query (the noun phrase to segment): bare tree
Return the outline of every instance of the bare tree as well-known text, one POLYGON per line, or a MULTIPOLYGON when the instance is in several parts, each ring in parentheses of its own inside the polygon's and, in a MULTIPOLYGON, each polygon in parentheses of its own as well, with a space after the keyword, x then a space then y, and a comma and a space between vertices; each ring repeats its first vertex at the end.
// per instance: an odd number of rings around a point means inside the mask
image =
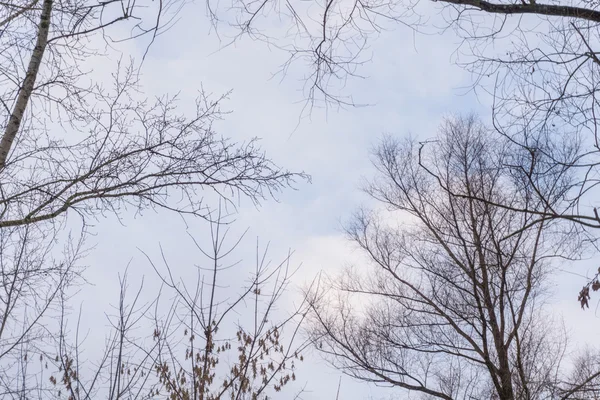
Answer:
POLYGON ((69 210, 88 215, 117 210, 127 203, 139 208, 159 206, 190 214, 202 213, 201 196, 196 196, 201 187, 211 188, 221 194, 243 194, 255 201, 289 184, 294 175, 280 169, 264 157, 254 142, 236 145, 212 132, 211 123, 220 116, 219 100, 200 94, 194 115, 184 116, 176 111, 176 98, 165 96, 152 101, 144 97, 137 79, 139 66, 116 64, 111 83, 86 69, 84 63, 108 54, 97 50, 98 43, 113 44, 119 41, 158 34, 179 9, 176 1, 161 1, 157 7, 136 2, 110 1, 106 2, 68 1, 64 3, 50 0, 40 3, 5 3, 0 42, 0 62, 2 117, 6 125, 0 140, 0 227, 16 226, 54 219, 69 210), (130 28, 131 36, 116 37, 125 27, 130 28), (182 196, 182 202, 167 201, 168 196, 182 196), (113 29, 121 23, 121 30, 113 29))
POLYGON ((88 342, 86 332, 81 330, 79 317, 86 311, 71 312, 68 299, 63 297, 59 303, 58 328, 42 348, 24 344, 28 357, 21 357, 8 367, 15 375, 15 379, 8 381, 4 375, 0 385, 5 396, 46 399, 65 397, 73 400, 97 398, 120 399, 267 399, 296 380, 296 364, 303 360, 302 352, 307 343, 298 339, 297 334, 306 312, 306 304, 302 302, 294 309, 279 309, 295 269, 290 268, 290 255, 279 263, 272 264, 267 257, 268 245, 262 250, 257 242, 256 263, 253 267, 235 256, 236 249, 246 235, 230 237, 231 221, 221 214, 210 221, 211 240, 206 248, 195 241, 201 261, 197 263, 197 281, 179 279, 163 253, 162 267, 147 258, 157 274, 161 290, 147 300, 144 278, 131 296, 126 270, 120 281, 120 295, 117 300, 114 314, 107 313, 111 328, 107 331, 104 351, 99 358, 89 358, 98 352, 96 344, 88 342), (247 274, 248 278, 239 288, 231 287, 231 277, 247 274))
POLYGON ((600 376, 597 372, 600 365, 597 350, 592 348, 586 348, 575 358, 572 372, 566 379, 564 389, 565 393, 571 392, 576 393, 576 398, 583 400, 593 400, 600 399, 599 391, 600 387, 600 376))
POLYGON ((188 118, 176 113, 176 99, 164 97, 149 105, 146 100, 136 101, 129 96, 135 71, 129 67, 123 76, 117 77, 113 93, 100 97, 101 102, 92 111, 85 111, 87 135, 74 141, 65 138, 53 139, 44 131, 33 130, 24 135, 2 172, 1 227, 17 226, 53 220, 70 210, 87 217, 109 212, 117 212, 124 206, 129 205, 139 210, 151 207, 167 208, 179 213, 202 216, 206 208, 202 201, 201 190, 205 188, 227 197, 243 194, 254 201, 270 196, 292 182, 298 175, 282 170, 265 157, 254 141, 239 146, 221 137, 212 130, 212 122, 221 115, 218 100, 212 101, 204 97, 198 100, 195 116, 188 118), (168 200, 176 196, 182 200, 168 200))
MULTIPOLYGON (((527 178, 531 191, 537 190, 539 174, 547 170, 553 175, 567 173, 577 175, 569 191, 570 207, 527 209, 545 218, 558 218, 579 224, 581 228, 600 228, 600 216, 597 209, 597 192, 600 152, 598 93, 600 89, 600 59, 598 55, 600 42, 600 2, 593 0, 564 1, 522 0, 441 0, 432 2, 415 0, 329 0, 308 6, 302 1, 240 0, 234 3, 232 19, 242 34, 269 41, 290 52, 290 61, 283 66, 283 73, 295 60, 308 64, 307 83, 307 96, 310 102, 317 100, 352 105, 357 102, 345 90, 344 82, 349 76, 360 75, 361 64, 368 60, 364 50, 383 31, 399 27, 399 34, 420 32, 459 36, 460 44, 454 53, 454 62, 472 73, 473 90, 489 95, 493 103, 493 123, 495 130, 524 152, 519 164, 510 164, 527 178), (264 23, 277 14, 295 35, 293 39, 271 36, 264 23), (566 145, 570 153, 561 150, 566 145)), ((232 10, 218 10, 216 2, 207 1, 216 20, 232 10)), ((540 200, 552 202, 539 193, 540 200)))
POLYGON ((220 277, 227 269, 243 267, 238 259, 226 264, 228 257, 243 238, 229 240, 227 227, 219 217, 219 223, 213 224, 211 230, 212 242, 207 249, 197 246, 206 257, 209 264, 206 275, 200 273, 195 287, 174 280, 170 267, 165 260, 167 275, 162 277, 163 283, 178 294, 177 300, 173 307, 174 320, 162 319, 156 324, 155 333, 157 341, 161 341, 162 354, 158 358, 155 367, 159 375, 159 381, 170 396, 179 399, 219 399, 228 398, 235 400, 268 398, 269 393, 278 392, 295 379, 295 364, 303 360, 301 353, 307 343, 298 343, 297 334, 306 312, 305 302, 301 301, 299 305, 290 310, 277 310, 278 306, 287 290, 295 270, 291 269, 290 262, 291 253, 282 261, 273 265, 267 258, 268 246, 261 250, 257 241, 255 266, 246 284, 234 298, 218 292, 220 277), (185 342, 172 341, 182 330, 185 342), (225 358, 230 358, 227 365, 219 366, 219 362, 225 358))
MULTIPOLYGON (((82 265, 73 264, 81 258, 89 218, 97 218, 110 213, 118 216, 122 211, 139 212, 149 208, 163 208, 181 215, 207 217, 209 208, 204 204, 202 192, 208 189, 235 206, 235 196, 244 196, 255 202, 271 196, 291 183, 298 175, 282 170, 265 157, 254 141, 239 145, 218 136, 211 128, 212 121, 219 116, 218 103, 205 100, 197 103, 197 114, 189 119, 174 113, 175 99, 163 98, 151 106, 145 101, 134 102, 125 95, 131 81, 117 82, 114 97, 104 97, 106 109, 91 109, 87 136, 73 141, 67 138, 61 140, 51 139, 44 130, 34 129, 24 131, 0 175, 2 211, 0 217, 3 293, 3 312, 0 332, 1 362, 19 356, 20 344, 40 340, 39 347, 55 333, 46 331, 40 323, 43 315, 56 309, 59 294, 80 274, 82 265), (70 245, 71 239, 64 235, 68 215, 80 215, 83 229, 75 240, 79 245, 70 245), (60 242, 70 250, 61 262, 60 242)), ((133 71, 128 69, 127 80, 132 77, 133 71)))
POLYGON ((93 86, 84 78, 89 74, 80 68, 87 57, 99 54, 90 43, 100 35, 109 43, 148 34, 156 35, 166 21, 161 20, 168 17, 174 3, 170 1, 161 2, 156 7, 149 3, 113 1, 100 2, 90 1, 10 1, 2 3, 0 22, 2 30, 0 45, 2 60, 0 70, 2 86, 0 96, 4 126, 0 142, 0 168, 4 169, 11 151, 30 121, 42 125, 47 120, 50 109, 63 113, 63 121, 72 122, 83 108, 89 108, 89 101, 94 94, 93 86), (127 37, 112 37, 108 28, 120 24, 128 24, 132 34, 127 37))
MULTIPOLYGON (((536 126, 560 121, 577 132, 590 131, 595 132, 594 124, 596 120, 595 101, 598 86, 598 25, 600 18, 599 3, 593 0, 568 1, 508 0, 441 0, 433 2, 414 0, 329 0, 308 5, 300 1, 240 0, 230 7, 219 9, 219 2, 208 1, 209 9, 215 21, 226 20, 227 12, 233 13, 232 22, 243 33, 259 39, 265 38, 291 52, 291 62, 296 59, 307 60, 311 70, 309 74, 310 98, 321 95, 328 100, 340 100, 337 82, 360 73, 360 65, 368 59, 362 53, 380 32, 398 27, 408 29, 399 34, 418 32, 437 32, 443 35, 456 34, 462 41, 456 52, 457 62, 473 73, 479 86, 494 92, 498 111, 507 117, 523 119, 536 126), (284 38, 271 36, 265 26, 274 13, 281 18, 295 35, 293 44, 284 38)), ((515 120, 503 120, 508 128, 515 120)))
MULTIPOLYGON (((208 1, 209 9, 216 23, 226 18, 227 12, 233 13, 232 22, 243 34, 277 43, 291 53, 290 62, 299 59, 309 62, 309 97, 321 96, 330 101, 341 101, 338 82, 350 76, 360 74, 360 66, 367 59, 362 52, 381 32, 398 26, 408 29, 408 33, 437 31, 442 34, 456 33, 463 41, 457 50, 458 63, 474 73, 479 84, 491 75, 497 84, 495 94, 498 101, 507 102, 500 107, 506 113, 517 112, 519 118, 527 115, 539 122, 549 117, 548 112, 575 129, 592 128, 595 115, 593 104, 597 87, 597 69, 599 62, 595 55, 598 37, 597 25, 600 19, 597 1, 583 0, 574 2, 523 0, 482 1, 478 0, 442 0, 434 2, 414 0, 331 0, 307 5, 300 1, 241 0, 234 3, 234 8, 219 9, 219 2, 208 1), (271 36, 264 23, 277 14, 296 35, 292 44, 284 38, 271 36), (585 123, 586 127, 576 127, 576 122, 585 123)), ((494 90, 494 85, 488 85, 487 89, 494 90)))
MULTIPOLYGON (((2 310, 0 316, 0 391, 4 397, 28 398, 30 394, 27 389, 29 372, 25 367, 34 353, 39 357, 53 347, 53 335, 49 333, 46 324, 49 320, 47 317, 57 315, 65 288, 79 281, 82 270, 80 262, 83 255, 83 236, 64 241, 66 247, 57 252, 55 243, 47 240, 47 231, 39 231, 32 225, 23 228, 15 227, 0 229, 0 260, 2 281, 0 299, 2 310)), ((42 389, 38 387, 36 392, 42 389)))
MULTIPOLYGON (((430 398, 453 399, 575 399, 582 387, 563 384, 565 369, 561 368, 566 342, 559 323, 553 322, 544 305, 548 294, 548 279, 555 258, 568 259, 577 255, 577 240, 570 243, 553 220, 532 224, 537 215, 494 206, 496 202, 519 207, 538 200, 518 188, 516 180, 502 167, 507 158, 506 147, 489 135, 487 129, 474 118, 448 119, 441 127, 440 134, 425 147, 414 140, 398 141, 388 137, 376 148, 374 161, 380 176, 366 187, 369 194, 387 208, 387 213, 360 211, 348 229, 348 234, 368 260, 349 269, 339 277, 330 278, 325 285, 336 289, 314 292, 311 332, 316 345, 334 365, 355 378, 403 389, 430 398), (450 195, 448 188, 473 195, 462 197, 450 195), (425 163, 436 176, 422 167, 425 163), (477 201, 476 196, 490 201, 477 201)), ((560 185, 547 189, 559 201, 560 185)), ((597 377, 600 370, 594 368, 581 379, 597 377)))
MULTIPOLYGON (((69 300, 77 285, 85 282, 84 259, 90 222, 103 217, 161 209, 183 216, 209 218, 212 212, 204 197, 221 199, 234 209, 243 198, 257 205, 307 176, 282 169, 267 158, 254 139, 244 143, 235 143, 213 131, 213 122, 223 116, 219 103, 226 96, 213 98, 201 91, 190 115, 178 111, 178 98, 166 95, 151 99, 146 96, 138 80, 140 64, 116 62, 109 80, 90 69, 90 63, 108 55, 109 49, 124 40, 145 40, 148 45, 167 27, 183 3, 176 1, 145 2, 101 1, 11 1, 0 3, 0 118, 4 123, 0 136, 0 267, 2 272, 0 294, 0 385, 3 397, 24 398, 56 398, 56 390, 49 388, 47 369, 60 368, 62 377, 51 375, 57 385, 62 381, 62 392, 74 398, 92 396, 96 388, 110 381, 108 393, 114 398, 129 396, 147 380, 124 383, 118 376, 123 373, 115 360, 123 361, 113 352, 126 344, 124 334, 138 321, 140 310, 126 308, 124 297, 106 358, 100 361, 99 372, 83 384, 76 369, 81 360, 69 352, 79 342, 70 340, 62 323, 58 330, 49 329, 49 322, 64 319, 74 307, 69 300), (106 375, 105 365, 117 368, 106 375)), ((154 368, 155 359, 147 354, 144 362, 154 368)))

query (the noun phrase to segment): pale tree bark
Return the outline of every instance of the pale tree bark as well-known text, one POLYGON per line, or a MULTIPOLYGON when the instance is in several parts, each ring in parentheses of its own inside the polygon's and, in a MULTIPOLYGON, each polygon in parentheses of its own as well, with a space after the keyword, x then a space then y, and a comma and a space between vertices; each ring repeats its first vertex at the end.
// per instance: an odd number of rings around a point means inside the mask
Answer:
POLYGON ((0 142, 0 171, 3 170, 14 141, 18 133, 35 85, 36 80, 41 66, 44 53, 46 49, 50 27, 53 0, 44 0, 38 28, 36 44, 30 58, 25 78, 21 87, 11 115, 10 115, 8 123, 0 142))

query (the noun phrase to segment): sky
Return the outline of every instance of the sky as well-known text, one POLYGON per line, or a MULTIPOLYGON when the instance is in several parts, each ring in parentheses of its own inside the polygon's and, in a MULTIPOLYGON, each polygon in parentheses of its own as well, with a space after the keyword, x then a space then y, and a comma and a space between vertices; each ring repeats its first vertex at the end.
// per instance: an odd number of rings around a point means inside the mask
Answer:
MULTIPOLYGON (((384 134, 432 136, 444 116, 454 113, 488 113, 488 102, 463 89, 472 81, 469 74, 450 62, 458 41, 452 34, 424 36, 400 28, 381 34, 371 45, 372 60, 360 70, 365 79, 350 79, 346 88, 359 102, 371 104, 367 107, 339 109, 316 109, 309 115, 303 114, 303 68, 294 69, 287 77, 273 76, 285 60, 285 54, 262 43, 245 39, 225 48, 205 17, 204 3, 187 5, 174 27, 156 39, 144 62, 141 81, 148 96, 179 92, 181 110, 190 109, 200 87, 216 96, 232 90, 222 108, 233 111, 214 126, 218 132, 237 141, 258 137, 270 158, 285 168, 310 174, 313 182, 298 182, 295 190, 286 190, 276 201, 267 200, 259 208, 244 200, 240 205, 234 230, 240 232, 249 227, 248 240, 240 247, 239 258, 252 261, 257 237, 261 244, 270 243, 270 253, 274 261, 283 258, 291 248, 294 252, 292 262, 300 268, 295 280, 298 286, 313 279, 321 271, 332 273, 359 258, 342 233, 343 224, 359 206, 371 204, 360 188, 361 182, 375 174, 369 162, 370 150, 384 134)), ((207 239, 207 225, 196 221, 188 226, 177 216, 162 212, 146 212, 142 218, 124 217, 122 222, 110 217, 96 222, 90 242, 94 247, 87 258, 86 278, 91 284, 78 297, 86 311, 83 323, 99 341, 106 323, 102 313, 114 302, 118 289, 117 276, 129 265, 130 282, 140 281, 144 275, 150 282, 154 273, 142 251, 155 260, 159 258, 161 248, 180 276, 192 275, 199 255, 187 233, 202 241, 207 239)), ((596 338, 600 328, 600 320, 595 310, 583 312, 575 298, 584 278, 561 273, 556 289, 554 309, 572 331, 574 348, 596 338)), ((303 399, 334 399, 341 374, 312 353, 299 371, 299 382, 307 384, 303 399)), ((402 398, 395 392, 377 388, 343 377, 339 399, 348 400, 371 398, 402 398)), ((126 42, 109 57, 94 64, 94 73, 100 76, 111 71, 120 51, 139 59, 145 50, 144 42, 126 42)), ((592 261, 564 266, 567 270, 586 275, 594 267, 592 261)), ((153 284, 148 282, 144 295, 151 299, 153 284)))

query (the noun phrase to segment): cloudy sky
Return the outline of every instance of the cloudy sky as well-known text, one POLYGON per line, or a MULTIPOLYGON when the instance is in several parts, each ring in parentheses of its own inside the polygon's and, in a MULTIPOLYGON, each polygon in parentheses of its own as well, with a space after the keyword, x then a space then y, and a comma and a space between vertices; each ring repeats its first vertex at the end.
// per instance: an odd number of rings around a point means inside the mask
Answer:
MULTIPOLYGON (((193 108, 193 100, 200 88, 217 96, 232 91, 223 108, 233 111, 214 127, 223 135, 240 141, 259 136, 263 147, 275 162, 291 170, 304 171, 312 176, 312 184, 300 182, 295 190, 288 190, 275 201, 266 201, 258 208, 242 200, 235 228, 238 232, 250 227, 249 242, 240 248, 239 258, 252 260, 256 237, 263 243, 269 242, 273 260, 282 259, 290 248, 295 251, 293 262, 301 266, 296 279, 298 285, 310 280, 320 271, 332 272, 357 258, 341 231, 342 222, 358 207, 369 202, 359 189, 361 181, 373 175, 369 160, 369 150, 383 134, 429 136, 434 134, 442 117, 451 113, 487 112, 486 100, 464 90, 470 81, 470 76, 450 62, 458 40, 452 35, 415 36, 405 28, 383 33, 371 45, 372 60, 360 71, 366 78, 349 80, 346 89, 360 102, 372 106, 347 109, 317 109, 303 119, 303 68, 296 68, 285 79, 274 75, 286 58, 286 54, 258 42, 243 40, 224 48, 205 17, 205 5, 201 3, 187 5, 175 26, 156 40, 144 62, 142 84, 148 95, 180 93, 181 111, 193 108)), ((148 213, 142 218, 125 218, 120 223, 113 218, 97 221, 91 242, 96 246, 88 259, 87 277, 91 285, 80 299, 86 312, 85 326, 101 339, 104 318, 98 318, 114 301, 118 288, 116 277, 130 263, 131 282, 139 280, 144 275, 150 280, 154 275, 141 249, 152 258, 159 258, 159 245, 180 276, 194 275, 193 266, 200 257, 187 233, 202 241, 207 239, 206 224, 195 223, 187 227, 181 219, 168 213, 148 213)), ((558 280, 555 309, 558 316, 562 316, 572 331, 574 348, 596 337, 600 329, 600 320, 593 310, 583 313, 575 299, 584 279, 564 273, 558 280)), ((305 399, 334 399, 340 374, 313 355, 307 359, 298 376, 306 388, 305 399)), ((343 378, 340 399, 386 398, 393 393, 343 378)), ((116 49, 139 59, 145 50, 144 42, 129 42, 116 49)), ((93 67, 96 74, 109 72, 117 57, 115 53, 93 67)), ((564 266, 583 275, 593 268, 593 262, 564 266)), ((152 284, 148 284, 145 295, 151 297, 152 284)))

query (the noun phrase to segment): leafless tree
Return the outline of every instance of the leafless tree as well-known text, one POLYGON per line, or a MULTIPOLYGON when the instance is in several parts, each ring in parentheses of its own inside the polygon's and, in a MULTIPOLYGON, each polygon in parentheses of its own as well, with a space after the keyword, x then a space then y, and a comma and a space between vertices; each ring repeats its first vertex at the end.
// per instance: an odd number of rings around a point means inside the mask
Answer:
POLYGON ((68 1, 64 3, 49 0, 42 3, 3 3, 4 19, 0 40, 0 63, 2 115, 5 124, 0 143, 0 227, 16 226, 56 219, 69 210, 89 215, 118 210, 126 203, 139 208, 154 206, 170 208, 180 213, 197 214, 202 212, 201 196, 195 196, 201 188, 211 188, 221 194, 225 191, 246 195, 255 201, 289 184, 294 175, 280 169, 264 157, 254 142, 236 145, 212 132, 211 123, 220 116, 219 99, 210 99, 202 93, 198 98, 195 115, 185 116, 176 111, 176 98, 166 96, 152 101, 145 98, 137 80, 139 66, 116 64, 112 83, 83 69, 85 60, 106 55, 95 48, 98 42, 112 43, 148 34, 156 35, 177 9, 176 2, 159 2, 158 8, 135 2, 108 1, 104 2, 68 1), (132 36, 113 38, 126 27, 130 28, 132 36), (181 201, 167 201, 168 196, 181 196, 181 201), (110 30, 123 23, 121 30, 110 30))
POLYGON ((230 268, 241 269, 240 261, 236 260, 229 264, 225 263, 228 257, 243 238, 229 240, 227 227, 218 223, 212 225, 212 242, 207 250, 197 247, 208 260, 207 274, 200 274, 194 288, 183 282, 176 282, 166 261, 167 275, 162 277, 163 283, 178 294, 177 300, 173 307, 174 322, 164 318, 156 324, 156 340, 161 342, 163 354, 159 356, 155 367, 159 375, 159 381, 172 398, 183 399, 219 399, 228 398, 235 400, 267 398, 268 393, 278 392, 295 379, 295 364, 303 360, 301 352, 307 344, 296 341, 300 325, 304 319, 306 307, 303 301, 292 309, 278 311, 278 307, 295 271, 290 264, 291 253, 282 262, 272 265, 267 258, 268 246, 261 251, 257 241, 255 267, 246 284, 237 296, 228 299, 226 294, 218 292, 220 275, 230 268), (183 331, 185 342, 173 342, 173 338, 183 331), (218 366, 222 358, 229 358, 228 365, 218 366))
POLYGON ((28 126, 38 130, 48 122, 49 112, 54 108, 54 117, 68 124, 85 116, 79 115, 82 109, 94 108, 89 102, 94 96, 94 86, 89 79, 89 71, 82 69, 83 63, 89 56, 102 55, 94 47, 102 39, 108 44, 147 35, 155 37, 177 10, 177 2, 162 1, 155 5, 151 2, 95 1, 28 1, 10 0, 1 4, 0 25, 1 29, 0 46, 2 59, 0 72, 3 130, 0 142, 0 166, 4 168, 15 142, 21 139, 28 126), (117 36, 119 31, 108 29, 117 27, 129 29, 131 34, 123 37, 117 36))
POLYGON ((137 101, 129 96, 135 71, 128 67, 123 76, 117 77, 112 94, 100 97, 101 101, 94 109, 85 112, 87 134, 74 140, 70 138, 54 139, 42 129, 34 129, 25 133, 2 171, 2 207, 0 227, 18 226, 57 219, 70 210, 84 217, 93 216, 108 212, 117 212, 128 205, 140 211, 149 207, 163 207, 179 213, 202 216, 206 208, 202 201, 202 189, 209 189, 223 196, 244 195, 254 201, 270 196, 292 182, 297 175, 280 169, 264 156, 254 141, 239 145, 221 137, 211 129, 212 122, 221 115, 218 100, 212 101, 204 97, 198 100, 195 116, 188 118, 176 112, 176 98, 163 97, 150 105, 147 100, 137 101))
POLYGON ((82 265, 76 263, 81 257, 89 218, 97 218, 108 213, 118 216, 121 211, 139 212, 149 208, 163 208, 182 215, 207 217, 208 207, 203 202, 202 193, 206 188, 234 205, 235 196, 243 196, 257 202, 289 185, 297 175, 281 169, 267 159, 254 142, 238 145, 218 136, 211 128, 211 123, 219 114, 217 103, 199 102, 196 116, 190 119, 174 114, 175 99, 164 98, 149 106, 145 100, 134 104, 131 98, 119 100, 120 91, 107 106, 107 113, 96 109, 93 113, 96 122, 88 126, 88 135, 73 142, 52 140, 42 131, 34 129, 25 131, 0 174, 2 211, 0 221, 3 305, 0 335, 1 365, 11 370, 8 359, 19 357, 24 343, 41 348, 57 332, 48 332, 40 323, 44 315, 55 314, 60 294, 80 274, 82 265), (67 215, 79 215, 84 228, 76 239, 77 246, 72 246, 65 229, 67 215), (60 243, 67 243, 66 259, 61 260, 60 243))
POLYGON ((583 400, 593 400, 600 399, 599 390, 600 380, 598 375, 592 372, 599 370, 599 361, 597 349, 590 348, 586 348, 574 359, 574 366, 571 374, 566 378, 564 391, 570 391, 577 392, 576 398, 583 400))
POLYGON ((2 310, 0 316, 0 376, 2 396, 21 398, 27 397, 23 389, 26 385, 28 373, 24 367, 32 353, 43 354, 53 347, 52 338, 44 324, 48 320, 48 316, 57 315, 65 288, 80 280, 83 237, 74 238, 64 241, 66 247, 57 253, 55 243, 47 240, 47 231, 40 232, 32 225, 24 228, 14 227, 0 229, 0 255, 2 286, 0 299, 2 310))
MULTIPOLYGON (((344 91, 346 78, 360 74, 360 65, 368 59, 364 50, 383 31, 399 27, 399 35, 421 32, 458 36, 460 43, 454 53, 454 62, 471 72, 474 91, 488 94, 493 101, 493 122, 495 133, 500 134, 524 151, 519 164, 511 164, 526 177, 531 190, 536 190, 540 174, 547 169, 553 175, 568 172, 577 176, 569 192, 571 206, 558 210, 553 208, 527 209, 545 217, 560 218, 594 230, 600 227, 596 198, 600 160, 598 95, 600 88, 599 28, 600 18, 600 2, 593 0, 562 1, 524 0, 440 0, 434 2, 414 0, 328 0, 308 5, 303 1, 241 0, 234 3, 232 20, 242 33, 259 39, 263 38, 290 52, 290 59, 284 70, 297 60, 308 64, 306 96, 312 101, 318 99, 333 103, 355 104, 355 100, 344 91), (294 40, 269 33, 265 23, 274 14, 281 18, 292 33, 294 40), (570 154, 561 150, 562 146, 569 148, 570 154)), ((215 2, 207 1, 216 19, 232 10, 219 10, 215 2)))
MULTIPOLYGON (((518 187, 519 181, 502 166, 513 155, 474 118, 448 119, 442 126, 439 135, 426 146, 413 140, 399 141, 387 137, 375 150, 374 163, 379 173, 377 178, 367 186, 367 192, 386 208, 388 212, 360 211, 348 229, 348 233, 367 260, 358 263, 340 276, 329 278, 324 285, 335 289, 313 292, 311 334, 316 345, 334 365, 355 378, 403 389, 426 398, 461 399, 576 399, 583 386, 563 383, 566 371, 562 366, 566 345, 563 331, 544 306, 548 295, 548 276, 553 270, 553 261, 576 257, 579 245, 576 240, 570 242, 556 222, 551 220, 535 223, 537 215, 492 205, 497 202, 520 207, 539 200, 518 187), (450 195, 449 189, 473 195, 463 197, 450 195), (476 196, 490 201, 477 201, 476 196)), ((561 185, 547 187, 549 196, 560 202, 561 185)), ((582 379, 594 379, 600 375, 600 369, 591 368, 582 379)))
POLYGON ((9 381, 3 376, 1 387, 5 396, 46 399, 58 398, 81 399, 103 398, 114 399, 267 399, 296 380, 296 364, 303 360, 302 352, 307 343, 298 339, 297 334, 306 312, 306 304, 302 302, 295 308, 278 309, 295 270, 291 268, 289 255, 280 263, 272 264, 267 257, 268 246, 262 249, 257 245, 256 263, 253 268, 246 260, 235 258, 236 249, 244 238, 245 233, 236 238, 230 237, 230 222, 226 222, 224 216, 218 216, 210 223, 212 239, 206 248, 195 242, 202 260, 197 265, 197 282, 179 278, 163 253, 163 267, 148 259, 161 283, 159 293, 146 300, 144 279, 132 296, 126 272, 120 280, 120 295, 116 303, 115 314, 107 314, 111 328, 106 333, 105 348, 99 359, 91 358, 99 344, 88 343, 86 332, 81 330, 78 314, 70 312, 68 299, 62 298, 59 304, 58 330, 47 340, 45 348, 38 348, 26 342, 23 346, 27 355, 8 367, 16 378, 9 381), (231 276, 248 274, 248 280, 238 288, 230 287, 231 276))
MULTIPOLYGON (((78 342, 69 340, 67 328, 62 323, 57 331, 49 328, 49 322, 64 319, 74 306, 69 300, 77 285, 85 282, 83 257, 90 246, 85 244, 91 222, 106 216, 120 217, 121 213, 139 213, 151 209, 162 209, 177 215, 210 219, 212 210, 205 201, 207 193, 234 208, 242 198, 257 204, 307 176, 282 169, 265 156, 255 140, 237 144, 213 131, 213 122, 223 116, 219 103, 224 98, 208 96, 201 89, 191 115, 178 111, 178 98, 166 95, 152 99, 146 97, 138 80, 140 63, 116 61, 109 80, 90 69, 90 62, 99 60, 122 40, 145 40, 148 45, 167 27, 183 3, 177 1, 141 2, 69 0, 11 1, 0 4, 0 118, 4 123, 0 136, 0 384, 2 397, 25 398, 54 398, 57 392, 49 387, 47 369, 60 368, 62 375, 51 377, 67 396, 92 396, 98 386, 108 383, 111 398, 129 397, 145 380, 126 382, 117 377, 123 371, 114 360, 124 361, 113 353, 126 343, 124 333, 138 321, 140 309, 126 307, 124 296, 105 359, 100 362, 99 372, 83 384, 76 369, 80 360, 70 352, 78 342), (106 375, 106 365, 117 368, 106 375)), ((204 305, 190 303, 188 313, 205 311, 204 305)), ((145 361, 153 369, 155 360, 149 352, 145 361)), ((176 307, 178 312, 186 300, 182 297, 176 307)), ((161 336, 160 343, 171 343, 161 336)))
POLYGON ((230 21, 244 33, 256 38, 266 38, 290 51, 292 60, 297 59, 307 60, 310 67, 310 97, 321 94, 328 100, 339 100, 336 83, 360 72, 359 67, 367 59, 362 52, 382 31, 401 27, 400 34, 419 32, 438 32, 443 35, 456 34, 462 41, 456 52, 457 62, 473 73, 478 83, 495 94, 499 111, 519 119, 524 118, 530 123, 543 125, 560 121, 577 131, 595 130, 596 113, 595 106, 599 60, 596 56, 598 43, 599 3, 593 0, 567 1, 510 0, 489 1, 485 0, 441 0, 433 2, 414 0, 328 0, 308 5, 300 1, 239 0, 231 7, 219 9, 219 2, 208 1, 209 10, 215 21, 226 19, 227 12, 234 13, 230 21), (266 29, 265 24, 275 14, 281 18, 290 33, 295 34, 293 41, 286 41, 290 36, 276 37, 266 29), (481 82, 490 76, 493 82, 481 82))

